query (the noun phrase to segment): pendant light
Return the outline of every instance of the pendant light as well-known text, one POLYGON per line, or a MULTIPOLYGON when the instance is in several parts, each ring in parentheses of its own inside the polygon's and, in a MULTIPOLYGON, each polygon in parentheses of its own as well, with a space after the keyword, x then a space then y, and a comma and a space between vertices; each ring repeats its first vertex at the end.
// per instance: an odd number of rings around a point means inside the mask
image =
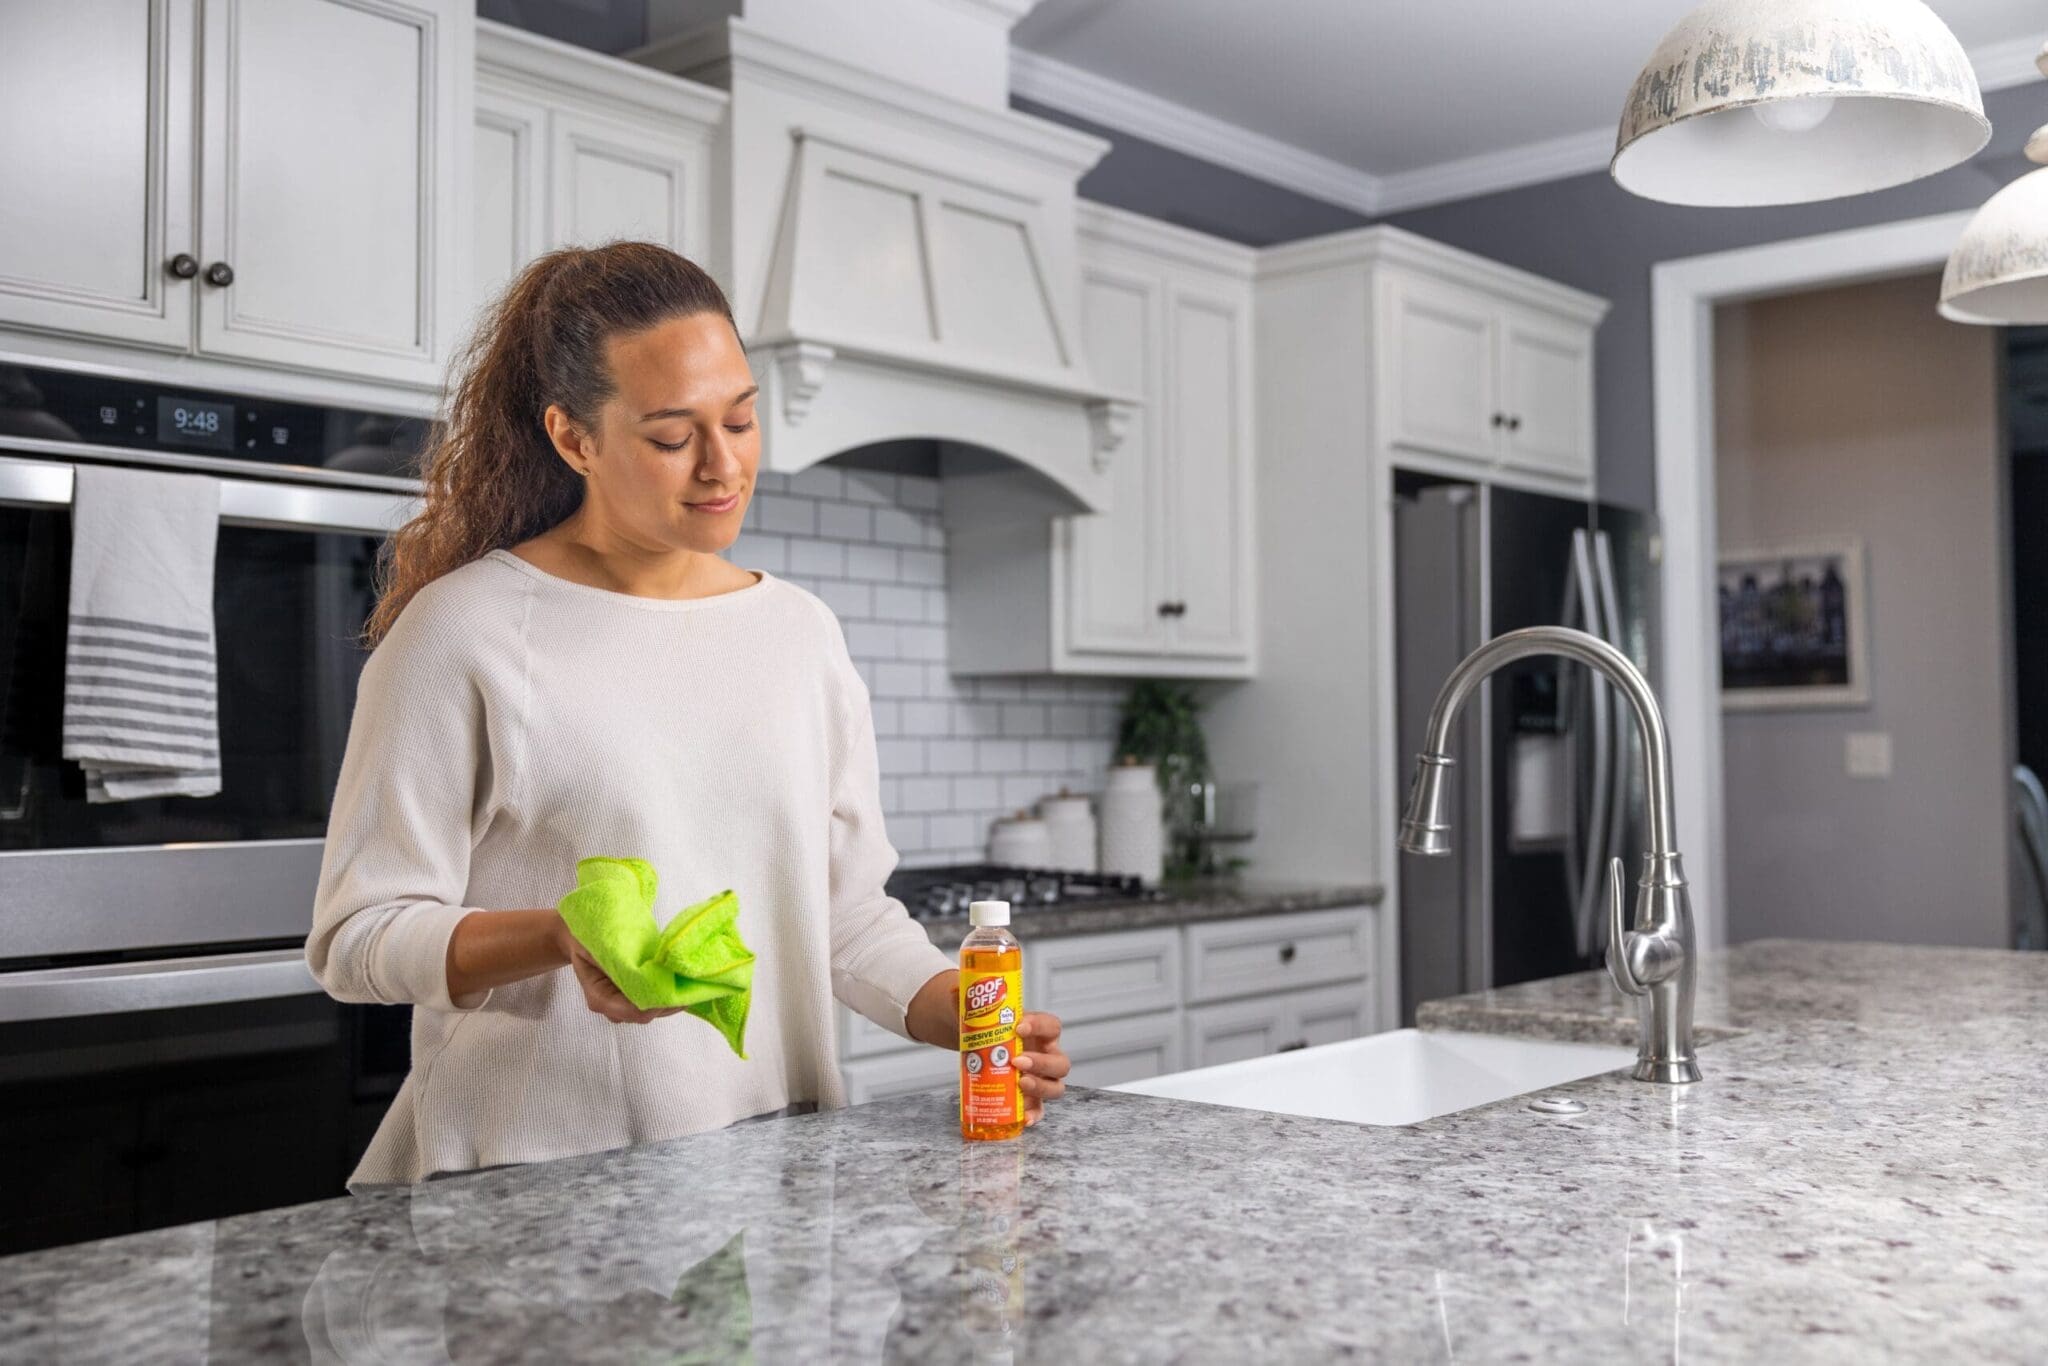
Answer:
MULTIPOLYGON (((2045 168, 2027 173, 1992 196, 1971 219, 1950 256, 1944 272, 1939 308, 1943 316, 1957 322, 1991 324, 2048 324, 2048 124, 2034 132, 2025 147, 2027 157, 2045 168)), ((2044 45, 2036 64, 2048 76, 2048 45, 2044 45)))
POLYGON ((1635 80, 1621 118, 1610 173, 1622 187, 1644 197, 1679 204, 1720 206, 1800 203, 1866 192, 1916 179, 1969 159, 1991 135, 1972 64, 1954 36, 1921 0, 1705 0, 1667 34, 1635 80))

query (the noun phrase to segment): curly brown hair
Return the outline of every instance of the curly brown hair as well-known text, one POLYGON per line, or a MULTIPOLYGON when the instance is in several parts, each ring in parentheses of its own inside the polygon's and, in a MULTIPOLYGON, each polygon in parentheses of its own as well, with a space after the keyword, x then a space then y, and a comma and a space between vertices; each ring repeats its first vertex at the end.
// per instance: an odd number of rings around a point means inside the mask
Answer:
POLYGON ((584 485, 557 454, 542 422, 545 409, 557 404, 580 424, 593 428, 599 407, 615 392, 605 353, 609 340, 681 317, 712 313, 734 319, 724 292, 704 269, 666 247, 650 242, 620 241, 597 247, 558 249, 532 261, 493 303, 457 359, 448 409, 418 460, 425 501, 424 511, 391 535, 381 559, 378 602, 365 627, 365 639, 372 647, 384 638, 407 604, 426 584, 497 549, 514 546, 558 525, 581 506, 584 485))

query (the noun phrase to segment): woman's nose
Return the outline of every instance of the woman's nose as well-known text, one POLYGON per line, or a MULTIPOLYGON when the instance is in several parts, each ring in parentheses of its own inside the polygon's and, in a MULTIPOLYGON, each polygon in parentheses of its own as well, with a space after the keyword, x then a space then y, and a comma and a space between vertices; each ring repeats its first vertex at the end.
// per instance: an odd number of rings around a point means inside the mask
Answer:
POLYGON ((697 468, 696 477, 701 482, 717 484, 737 481, 743 472, 743 464, 739 457, 734 435, 721 424, 712 424, 711 429, 703 444, 704 455, 697 468))

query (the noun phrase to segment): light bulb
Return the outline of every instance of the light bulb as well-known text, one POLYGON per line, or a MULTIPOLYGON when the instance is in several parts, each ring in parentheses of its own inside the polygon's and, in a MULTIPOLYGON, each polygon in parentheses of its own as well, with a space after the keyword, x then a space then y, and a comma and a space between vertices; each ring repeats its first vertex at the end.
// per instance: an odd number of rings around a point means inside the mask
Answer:
POLYGON ((1827 118, 1835 103, 1835 97, 1820 95, 1767 100, 1751 107, 1760 122, 1775 132, 1796 134, 1811 131, 1827 118))

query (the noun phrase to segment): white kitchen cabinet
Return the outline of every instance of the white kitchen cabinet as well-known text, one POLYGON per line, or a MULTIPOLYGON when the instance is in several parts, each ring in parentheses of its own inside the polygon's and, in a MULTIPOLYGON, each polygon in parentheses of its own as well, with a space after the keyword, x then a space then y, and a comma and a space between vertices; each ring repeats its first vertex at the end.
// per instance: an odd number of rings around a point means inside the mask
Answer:
POLYGON ((958 1056, 938 1048, 912 1044, 902 1051, 842 1062, 840 1070, 848 1105, 958 1086, 958 1056))
POLYGON ((1079 1022, 1178 1007, 1181 995, 1181 932, 1175 927, 1047 939, 1031 943, 1025 951, 1025 1008, 1055 1013, 1065 1022, 1079 1022))
POLYGON ((1193 924, 1185 928, 1185 998, 1190 1004, 1284 991, 1368 975, 1374 958, 1374 917, 1368 908, 1356 907, 1193 924))
POLYGON ((1543 487, 1590 493, 1593 468, 1593 331, 1605 310, 1604 303, 1551 284, 1403 234, 1377 277, 1379 377, 1376 386, 1383 437, 1396 461, 1434 469, 1501 474, 1543 487))
POLYGON ((473 16, 465 0, 89 0, 82 4, 10 6, 0 57, 0 118, 13 134, 0 157, 11 199, 0 219, 0 322, 223 359, 427 388, 438 386, 461 295, 458 211, 465 199, 473 16))
POLYGON ((1245 678, 1256 671, 1256 624, 1251 326, 1253 252, 1242 247, 1101 205, 1079 205, 1082 336, 1093 378, 1103 389, 1136 401, 1105 467, 1112 489, 1110 510, 997 533, 979 531, 949 541, 950 668, 962 675, 1034 673, 1245 678))
POLYGON ((192 213, 196 0, 77 0, 67 4, 17 4, 7 7, 0 60, 0 183, 9 187, 0 215, 0 322, 181 349, 191 341, 194 284, 173 274, 169 264, 176 253, 195 254, 192 213))
POLYGON ((1063 1021, 1061 1045, 1072 1061, 1068 1081, 1075 1086, 1107 1087, 1183 1069, 1181 1016, 1177 1009, 1140 1015, 1068 1025, 1063 1021))
POLYGON ((1361 979, 1304 991, 1277 993, 1188 1008, 1184 1024, 1184 1065, 1189 1068, 1205 1067, 1345 1040, 1373 1032, 1374 997, 1370 980, 1361 979))
POLYGON ((625 239, 655 241, 690 256, 717 273, 711 231, 711 148, 728 102, 723 93, 668 74, 540 37, 495 22, 478 20, 474 215, 470 233, 475 244, 474 308, 485 306, 520 267, 547 249, 625 239))

